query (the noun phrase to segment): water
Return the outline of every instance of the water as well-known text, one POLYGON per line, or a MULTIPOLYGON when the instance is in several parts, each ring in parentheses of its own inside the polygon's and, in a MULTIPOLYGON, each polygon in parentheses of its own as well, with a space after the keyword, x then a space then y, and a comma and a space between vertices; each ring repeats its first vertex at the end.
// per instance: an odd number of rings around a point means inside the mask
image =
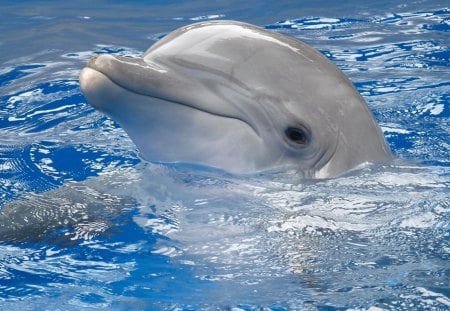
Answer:
POLYGON ((312 310, 450 310, 450 220, 449 185, 450 11, 445 1, 373 1, 369 3, 350 1, 343 4, 327 1, 292 2, 288 1, 249 3, 230 0, 216 4, 209 1, 131 1, 127 2, 91 0, 57 4, 49 1, 1 1, 0 52, 0 233, 0 307, 22 310, 110 310, 211 309, 256 310, 260 308, 312 310), (301 181, 285 174, 266 176, 233 176, 183 165, 157 165, 142 162, 133 144, 116 124, 90 108, 78 88, 78 72, 92 55, 105 52, 133 56, 138 55, 169 31, 190 22, 217 18, 236 19, 252 23, 302 39, 323 52, 351 78, 374 112, 397 159, 383 166, 366 167, 340 178, 316 181, 301 181))

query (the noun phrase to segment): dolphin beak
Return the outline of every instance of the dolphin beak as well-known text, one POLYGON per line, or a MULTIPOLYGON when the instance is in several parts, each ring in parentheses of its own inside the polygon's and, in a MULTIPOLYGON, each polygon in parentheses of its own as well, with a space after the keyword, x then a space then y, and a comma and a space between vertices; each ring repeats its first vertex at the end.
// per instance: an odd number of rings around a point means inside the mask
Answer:
POLYGON ((166 68, 162 65, 140 58, 134 58, 105 54, 101 54, 91 59, 80 75, 80 87, 93 107, 99 109, 95 102, 100 93, 107 94, 109 98, 114 99, 107 88, 115 90, 118 95, 120 89, 136 94, 163 100, 185 106, 218 116, 236 119, 248 124, 254 131, 258 133, 253 121, 255 111, 245 112, 238 104, 248 99, 245 88, 238 92, 231 92, 226 99, 227 103, 225 106, 223 97, 220 93, 216 94, 213 88, 208 87, 202 80, 194 78, 183 73, 183 68, 166 68), (93 81, 98 86, 90 85, 93 81))
POLYGON ((154 97, 161 97, 162 95, 159 91, 164 83, 165 88, 171 81, 173 84, 173 80, 166 77, 168 72, 162 67, 152 63, 147 63, 141 58, 133 58, 104 54, 93 57, 88 63, 86 67, 101 73, 107 77, 113 82, 121 87, 138 94, 154 97))

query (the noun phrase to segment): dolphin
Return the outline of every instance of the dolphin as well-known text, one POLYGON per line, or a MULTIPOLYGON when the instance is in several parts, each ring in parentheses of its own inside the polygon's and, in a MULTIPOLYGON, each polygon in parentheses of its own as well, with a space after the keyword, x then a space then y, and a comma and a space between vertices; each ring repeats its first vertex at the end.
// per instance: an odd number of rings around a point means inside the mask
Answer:
POLYGON ((347 77, 321 53, 299 40, 252 25, 234 21, 206 21, 182 27, 170 33, 149 48, 140 59, 104 54, 92 58, 80 74, 80 86, 89 104, 119 123, 135 143, 142 157, 149 161, 169 163, 178 162, 203 165, 238 174, 277 170, 294 170, 306 178, 327 178, 337 176, 362 164, 385 162, 391 158, 391 153, 382 133, 366 103, 347 77))

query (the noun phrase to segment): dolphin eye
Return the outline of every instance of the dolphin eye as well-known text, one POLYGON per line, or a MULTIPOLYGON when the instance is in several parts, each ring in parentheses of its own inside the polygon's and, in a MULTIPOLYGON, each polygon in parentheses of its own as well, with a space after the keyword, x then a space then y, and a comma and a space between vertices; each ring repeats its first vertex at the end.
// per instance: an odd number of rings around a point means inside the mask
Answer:
POLYGON ((306 145, 309 141, 309 133, 304 129, 296 127, 289 127, 285 130, 285 134, 289 141, 299 145, 306 145))

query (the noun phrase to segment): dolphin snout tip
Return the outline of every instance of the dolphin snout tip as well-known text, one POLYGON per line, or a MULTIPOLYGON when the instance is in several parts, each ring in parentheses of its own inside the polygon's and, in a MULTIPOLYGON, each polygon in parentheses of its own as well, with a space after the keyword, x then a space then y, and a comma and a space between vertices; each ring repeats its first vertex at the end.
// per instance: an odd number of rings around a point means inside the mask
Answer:
POLYGON ((79 77, 80 88, 83 93, 86 94, 93 79, 93 71, 91 68, 87 67, 86 67, 81 70, 79 77))
POLYGON ((105 80, 107 80, 106 76, 97 70, 90 67, 86 67, 81 70, 79 77, 79 82, 80 88, 82 92, 88 99, 94 94, 98 94, 100 89, 104 88, 105 80))
POLYGON ((101 54, 94 56, 88 61, 87 66, 87 67, 98 70, 102 68, 103 67, 107 67, 109 63, 115 59, 116 58, 112 55, 106 54, 101 54))
POLYGON ((80 73, 79 78, 79 82, 80 88, 88 103, 94 108, 99 110, 104 111, 107 106, 115 96, 113 90, 113 86, 109 79, 105 75, 98 71, 89 67, 84 67, 80 73))
POLYGON ((88 62, 86 66, 89 67, 91 67, 91 69, 94 65, 95 67, 95 64, 99 55, 97 55, 92 57, 91 57, 88 62))

